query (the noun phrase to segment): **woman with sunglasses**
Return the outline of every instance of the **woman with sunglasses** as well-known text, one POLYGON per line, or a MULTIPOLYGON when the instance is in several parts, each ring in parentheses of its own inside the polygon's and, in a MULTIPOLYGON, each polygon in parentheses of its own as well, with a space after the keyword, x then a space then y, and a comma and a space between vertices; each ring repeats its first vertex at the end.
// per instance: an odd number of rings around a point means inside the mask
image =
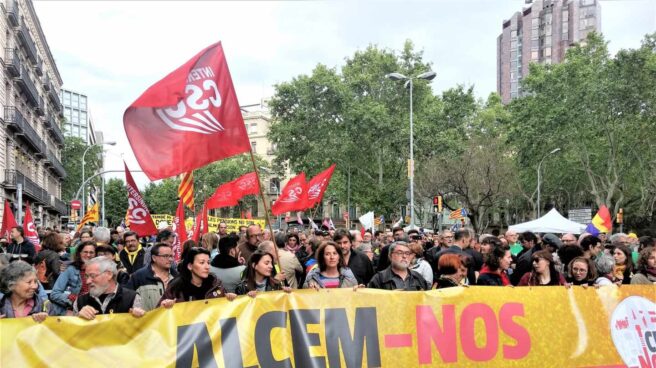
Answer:
POLYGON ((518 286, 543 286, 566 285, 566 279, 556 270, 552 254, 547 250, 542 250, 534 253, 532 256, 532 264, 533 270, 530 272, 523 275, 518 284, 518 286))
POLYGON ((230 293, 226 293, 221 281, 215 275, 210 272, 210 252, 206 249, 199 247, 189 248, 180 267, 180 275, 169 282, 159 303, 162 307, 170 308, 177 302, 193 301, 224 297, 231 301, 236 298, 236 294, 230 293))
POLYGON ((275 264, 273 255, 267 252, 261 250, 257 250, 251 254, 247 262, 246 272, 242 281, 237 286, 235 290, 236 294, 241 295, 247 295, 254 298, 259 292, 282 290, 286 292, 290 292, 291 288, 283 286, 281 282, 274 278, 274 272, 275 264))

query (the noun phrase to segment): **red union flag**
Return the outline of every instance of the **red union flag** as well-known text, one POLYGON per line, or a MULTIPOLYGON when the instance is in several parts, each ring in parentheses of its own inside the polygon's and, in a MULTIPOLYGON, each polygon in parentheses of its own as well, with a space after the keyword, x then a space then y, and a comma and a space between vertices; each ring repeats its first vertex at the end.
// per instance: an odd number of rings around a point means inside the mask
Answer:
POLYGON ((18 225, 10 207, 9 201, 6 198, 5 202, 2 223, 2 227, 0 230, 0 237, 6 238, 8 242, 12 242, 11 235, 11 229, 18 226, 18 225))
POLYGON ((305 173, 302 173, 289 180, 283 189, 279 198, 272 204, 272 211, 273 215, 278 215, 289 211, 302 210, 307 209, 305 193, 307 188, 305 173))
POLYGON ((179 202, 175 217, 173 221, 172 231, 176 234, 172 248, 175 262, 180 262, 182 250, 182 245, 187 239, 185 224, 184 209, 185 205, 184 201, 180 198, 179 202))
POLYGON ((39 252, 41 248, 40 245, 40 241, 36 227, 33 221, 33 217, 31 211, 29 202, 26 202, 25 209, 26 207, 25 214, 23 221, 23 226, 24 234, 25 238, 33 244, 36 252, 39 252))
POLYGON ((329 167, 329 168, 318 174, 313 178, 309 181, 308 185, 306 205, 310 208, 316 204, 321 202, 324 193, 330 181, 332 175, 334 171, 336 165, 334 164, 329 167))
POLYGON ((225 207, 236 206, 239 200, 245 196, 259 193, 260 188, 257 176, 255 172, 250 172, 230 182, 223 184, 217 188, 213 195, 206 201, 207 209, 213 209, 225 207))
POLYGON ((140 236, 146 236, 156 234, 157 230, 152 219, 148 209, 142 197, 126 164, 124 163, 125 167, 126 183, 126 187, 128 194, 128 206, 127 217, 130 225, 130 230, 135 232, 140 236))
POLYGON ((245 127, 221 43, 219 42, 203 50, 183 65, 150 87, 125 111, 123 119, 126 133, 136 157, 144 172, 152 180, 174 176, 204 166, 209 163, 242 153, 250 151, 250 144, 245 127))

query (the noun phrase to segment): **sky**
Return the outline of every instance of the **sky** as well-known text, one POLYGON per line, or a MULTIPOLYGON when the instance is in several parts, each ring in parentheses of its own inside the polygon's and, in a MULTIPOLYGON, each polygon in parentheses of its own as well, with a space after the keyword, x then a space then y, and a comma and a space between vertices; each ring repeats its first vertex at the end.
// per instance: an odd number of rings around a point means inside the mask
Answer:
MULTIPOLYGON (((148 87, 185 62, 199 51, 218 40, 222 41, 240 105, 257 103, 273 95, 275 84, 285 82, 301 74, 310 74, 318 63, 339 68, 346 58, 370 45, 399 51, 407 39, 411 40, 438 75, 431 85, 435 93, 463 84, 473 85, 478 96, 484 98, 496 89, 496 38, 500 34, 503 22, 525 6, 524 0, 452 0, 412 1, 402 0, 266 1, 78 1, 34 0, 36 11, 66 88, 87 95, 96 129, 103 131, 106 141, 116 141, 115 147, 107 146, 105 167, 109 170, 123 170, 122 158, 132 170, 140 169, 126 137, 122 121, 123 112, 148 87)), ((639 47, 645 34, 656 31, 656 0, 602 0, 602 30, 612 53, 620 49, 639 47)), ((138 185, 143 188, 149 181, 142 173, 133 173, 138 185)), ((122 173, 105 176, 124 178, 122 173)))

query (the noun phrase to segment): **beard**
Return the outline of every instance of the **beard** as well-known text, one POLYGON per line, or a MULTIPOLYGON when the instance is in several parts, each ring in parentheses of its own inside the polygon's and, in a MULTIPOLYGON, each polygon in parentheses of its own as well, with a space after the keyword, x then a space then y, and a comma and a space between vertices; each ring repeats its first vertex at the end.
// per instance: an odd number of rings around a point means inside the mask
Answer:
POLYGON ((409 266, 409 264, 406 260, 406 262, 400 261, 392 261, 392 264, 395 269, 402 270, 407 270, 409 266))
POLYGON ((96 285, 89 288, 89 294, 97 298, 104 294, 107 290, 109 287, 109 285, 102 286, 96 285))

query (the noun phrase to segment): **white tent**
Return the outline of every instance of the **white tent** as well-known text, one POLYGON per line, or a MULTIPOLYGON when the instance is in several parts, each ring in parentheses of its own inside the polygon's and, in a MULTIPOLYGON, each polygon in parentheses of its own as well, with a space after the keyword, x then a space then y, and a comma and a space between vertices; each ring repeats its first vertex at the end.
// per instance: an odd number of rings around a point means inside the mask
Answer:
POLYGON ((531 221, 510 226, 509 229, 519 233, 526 231, 529 231, 543 233, 567 233, 580 234, 585 231, 586 226, 569 220, 564 217, 554 208, 546 214, 538 219, 531 221))

